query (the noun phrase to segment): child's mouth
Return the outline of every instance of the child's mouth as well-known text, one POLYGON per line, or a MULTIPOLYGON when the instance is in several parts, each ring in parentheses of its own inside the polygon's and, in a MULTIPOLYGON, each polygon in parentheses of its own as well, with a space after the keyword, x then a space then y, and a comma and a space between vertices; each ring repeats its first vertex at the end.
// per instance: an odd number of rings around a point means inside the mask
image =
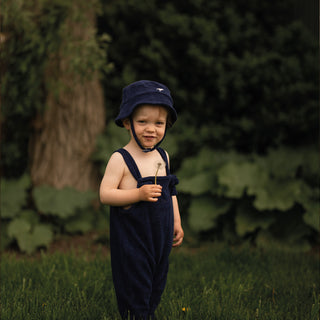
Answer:
POLYGON ((147 140, 153 140, 156 138, 153 136, 145 136, 143 137, 147 140))

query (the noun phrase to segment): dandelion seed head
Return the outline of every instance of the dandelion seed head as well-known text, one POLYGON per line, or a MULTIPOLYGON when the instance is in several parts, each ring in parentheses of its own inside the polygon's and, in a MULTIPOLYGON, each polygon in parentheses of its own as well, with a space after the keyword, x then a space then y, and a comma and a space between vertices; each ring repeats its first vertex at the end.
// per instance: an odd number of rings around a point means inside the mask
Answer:
POLYGON ((157 161, 155 164, 156 169, 154 183, 157 184, 157 179, 158 173, 160 168, 165 167, 165 162, 163 161, 157 161))
POLYGON ((159 170, 165 167, 165 162, 163 160, 160 160, 156 161, 154 166, 156 170, 159 170))

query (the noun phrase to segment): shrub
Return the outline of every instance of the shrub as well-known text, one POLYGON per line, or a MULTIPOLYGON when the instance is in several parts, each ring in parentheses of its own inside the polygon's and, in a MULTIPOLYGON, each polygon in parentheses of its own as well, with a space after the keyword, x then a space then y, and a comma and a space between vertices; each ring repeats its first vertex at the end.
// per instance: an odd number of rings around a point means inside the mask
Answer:
POLYGON ((2 193, 1 200, 1 250, 15 243, 21 251, 29 254, 41 247, 48 247, 55 235, 63 233, 74 234, 87 232, 96 229, 106 228, 106 213, 99 209, 94 209, 93 204, 97 199, 97 194, 91 191, 83 192, 78 191, 72 188, 66 188, 59 190, 52 187, 46 186, 37 187, 32 189, 32 193, 30 193, 30 178, 25 175, 19 179, 13 180, 1 179, 1 186, 2 193))
POLYGON ((109 33, 112 38, 109 54, 115 69, 105 81, 106 102, 110 107, 108 114, 113 119, 118 112, 122 87, 133 81, 143 78, 157 80, 166 84, 171 90, 180 119, 166 137, 170 149, 172 171, 177 173, 180 180, 178 187, 183 211, 187 211, 189 227, 202 236, 227 239, 234 241, 250 238, 261 246, 273 240, 288 247, 301 244, 300 249, 307 249, 310 238, 313 242, 319 232, 317 198, 319 192, 315 141, 318 123, 318 86, 317 44, 312 34, 301 21, 295 19, 296 2, 292 0, 278 2, 262 1, 206 0, 165 2, 156 0, 147 2, 116 0, 103 4, 103 13, 99 20, 99 31, 109 33))

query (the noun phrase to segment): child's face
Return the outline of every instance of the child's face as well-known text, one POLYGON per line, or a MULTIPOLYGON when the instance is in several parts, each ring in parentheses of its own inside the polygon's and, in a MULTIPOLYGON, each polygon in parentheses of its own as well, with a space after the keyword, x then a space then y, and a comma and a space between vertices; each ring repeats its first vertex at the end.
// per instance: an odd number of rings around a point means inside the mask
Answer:
MULTIPOLYGON (((152 105, 141 105, 135 109, 132 118, 136 135, 143 147, 147 148, 151 148, 161 141, 165 133, 168 113, 167 109, 165 107, 152 105)), ((129 131, 130 127, 130 122, 127 118, 124 122, 124 125, 129 131)), ((132 133, 130 129, 131 135, 132 133)))

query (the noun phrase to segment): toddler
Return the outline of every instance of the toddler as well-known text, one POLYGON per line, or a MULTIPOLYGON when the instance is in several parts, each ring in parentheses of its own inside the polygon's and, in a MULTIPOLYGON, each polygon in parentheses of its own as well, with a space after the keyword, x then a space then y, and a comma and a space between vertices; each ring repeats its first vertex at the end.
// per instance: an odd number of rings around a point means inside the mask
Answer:
POLYGON ((123 127, 130 132, 130 140, 127 145, 113 153, 108 162, 100 188, 100 199, 102 203, 110 205, 110 234, 111 260, 113 279, 119 311, 123 319, 154 319, 154 313, 160 301, 166 282, 169 264, 169 256, 172 246, 176 247, 182 244, 184 233, 182 228, 175 187, 178 182, 177 178, 170 173, 168 153, 159 147, 165 136, 167 129, 171 127, 177 119, 177 115, 169 89, 164 85, 154 81, 142 80, 133 83, 123 89, 122 101, 119 114, 115 121, 118 126, 123 127))

